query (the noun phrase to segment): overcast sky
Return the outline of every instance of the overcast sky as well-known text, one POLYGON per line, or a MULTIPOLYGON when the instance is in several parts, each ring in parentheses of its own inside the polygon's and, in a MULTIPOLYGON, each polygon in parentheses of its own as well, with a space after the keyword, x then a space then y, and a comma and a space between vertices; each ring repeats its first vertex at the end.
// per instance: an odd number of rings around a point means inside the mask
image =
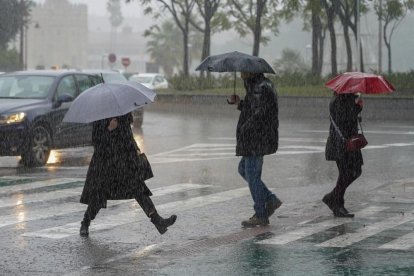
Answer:
MULTIPOLYGON (((69 0, 69 2, 87 4, 88 6, 88 13, 91 15, 103 15, 103 16, 107 14, 106 6, 107 2, 106 0, 69 0)), ((132 1, 132 3, 126 4, 124 0, 121 1, 122 7, 122 12, 125 17, 138 17, 142 15, 142 11, 141 6, 137 3, 140 1, 132 1)), ((34 0, 34 2, 39 3, 43 3, 46 1, 44 0, 34 0)))

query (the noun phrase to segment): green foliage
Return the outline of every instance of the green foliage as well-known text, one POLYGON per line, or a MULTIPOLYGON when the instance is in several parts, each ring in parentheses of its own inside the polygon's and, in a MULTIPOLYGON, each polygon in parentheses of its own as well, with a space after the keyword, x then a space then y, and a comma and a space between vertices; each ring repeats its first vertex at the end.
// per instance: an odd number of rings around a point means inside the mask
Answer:
MULTIPOLYGON (((161 66, 166 76, 172 76, 175 68, 182 66, 183 58, 183 44, 182 33, 172 21, 166 21, 161 24, 161 26, 155 24, 145 31, 144 36, 149 37, 147 44, 147 51, 150 55, 152 60, 153 61, 161 66)), ((189 39, 189 54, 190 58, 198 60, 201 54, 199 51, 202 41, 201 34, 190 30, 189 39)))
MULTIPOLYGON (((211 78, 194 76, 186 77, 178 75, 168 79, 173 89, 159 93, 196 94, 213 94, 224 95, 233 93, 234 87, 234 73, 222 73, 215 76, 209 77, 211 78)), ((331 77, 329 75, 323 78, 307 73, 294 72, 296 73, 287 73, 275 75, 266 75, 275 84, 279 95, 302 96, 331 96, 330 90, 324 87, 324 83, 331 77)), ((393 73, 389 75, 384 75, 385 78, 393 84, 396 89, 396 93, 391 95, 398 97, 403 96, 414 96, 414 70, 406 72, 393 73)), ((236 75, 236 93, 240 94, 244 92, 244 86, 239 74, 236 75)))
POLYGON ((5 72, 18 70, 20 67, 19 58, 19 54, 16 49, 8 50, 4 48, 0 47, 0 71, 5 72))
POLYGON ((20 1, 0 0, 0 47, 6 48, 8 42, 14 38, 19 31, 21 26, 26 26, 29 20, 31 7, 33 6, 33 2, 29 0, 20 1))
POLYGON ((276 60, 274 64, 275 69, 278 74, 282 74, 305 73, 309 71, 308 65, 306 64, 299 51, 290 49, 283 49, 281 58, 276 60))
POLYGON ((122 23, 124 18, 123 17, 121 9, 121 5, 120 1, 122 0, 108 0, 107 5, 107 11, 109 12, 110 16, 110 21, 111 25, 115 28, 119 27, 122 23))
POLYGON ((391 83, 393 84, 397 91, 397 93, 400 93, 404 95, 410 95, 414 96, 414 70, 412 70, 408 72, 397 72, 385 75, 384 75, 387 80, 391 83))

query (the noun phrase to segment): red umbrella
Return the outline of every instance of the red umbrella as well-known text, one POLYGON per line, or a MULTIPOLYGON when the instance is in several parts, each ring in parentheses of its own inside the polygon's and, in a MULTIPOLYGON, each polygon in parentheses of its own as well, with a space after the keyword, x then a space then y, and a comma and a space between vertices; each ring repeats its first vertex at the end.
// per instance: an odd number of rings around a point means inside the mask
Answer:
POLYGON ((357 93, 374 94, 387 93, 395 91, 395 89, 392 84, 387 81, 384 77, 378 75, 359 72, 347 72, 339 75, 325 83, 325 86, 340 94, 349 93, 357 93))

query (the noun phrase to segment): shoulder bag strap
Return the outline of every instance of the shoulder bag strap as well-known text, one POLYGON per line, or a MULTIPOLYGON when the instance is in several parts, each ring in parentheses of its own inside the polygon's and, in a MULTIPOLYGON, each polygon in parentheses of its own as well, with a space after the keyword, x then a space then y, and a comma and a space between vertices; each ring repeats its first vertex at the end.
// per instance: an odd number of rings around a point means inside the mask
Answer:
POLYGON ((342 134, 340 130, 334 121, 331 115, 330 114, 330 118, 331 122, 333 125, 336 131, 339 135, 341 138, 341 139, 345 141, 346 140, 342 134))

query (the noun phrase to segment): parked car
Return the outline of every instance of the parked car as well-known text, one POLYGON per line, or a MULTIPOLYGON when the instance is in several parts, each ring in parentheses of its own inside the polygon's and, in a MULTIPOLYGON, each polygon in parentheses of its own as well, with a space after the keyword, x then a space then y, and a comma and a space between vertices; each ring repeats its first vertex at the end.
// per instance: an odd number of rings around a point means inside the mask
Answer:
POLYGON ((167 89, 169 85, 168 82, 164 76, 160 74, 152 73, 140 73, 142 74, 138 74, 132 75, 129 79, 130 81, 134 81, 138 82, 151 89, 157 90, 158 89, 167 89))
POLYGON ((62 120, 74 99, 85 90, 101 82, 101 78, 81 72, 71 71, 45 71, 27 71, 7 73, 0 76, 0 156, 21 156, 22 163, 26 166, 41 166, 47 163, 51 149, 71 147, 91 144, 92 124, 63 123, 62 120))
MULTIPOLYGON (((88 69, 83 69, 82 72, 98 76, 102 78, 104 82, 108 83, 113 82, 119 82, 128 81, 126 77, 121 73, 117 71, 111 70, 88 69)), ((144 112, 143 108, 139 108, 132 112, 134 120, 134 127, 141 128, 143 123, 143 112, 144 112)))

